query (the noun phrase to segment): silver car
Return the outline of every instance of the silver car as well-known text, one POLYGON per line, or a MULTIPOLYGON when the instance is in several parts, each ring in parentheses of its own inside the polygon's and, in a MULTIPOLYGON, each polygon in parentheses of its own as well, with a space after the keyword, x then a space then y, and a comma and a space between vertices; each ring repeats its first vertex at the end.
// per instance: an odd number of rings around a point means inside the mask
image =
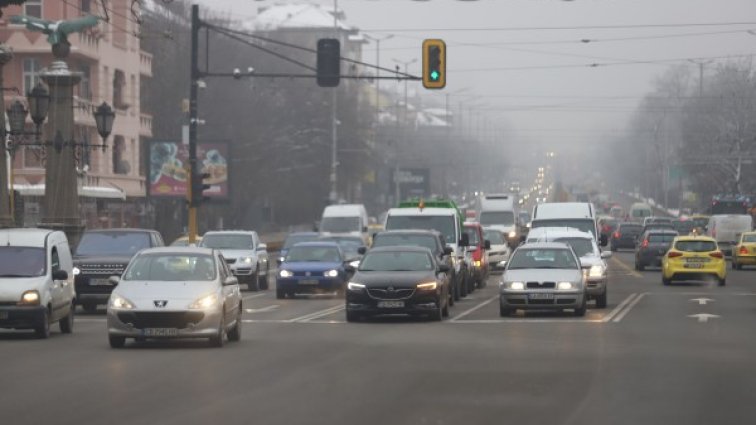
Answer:
POLYGON ((583 274, 580 261, 571 247, 565 243, 555 242, 538 242, 524 244, 512 254, 500 281, 500 315, 505 318, 519 309, 528 310, 574 310, 576 317, 585 315, 587 298, 583 274))
POLYGON ((220 252, 212 249, 188 247, 168 247, 147 249, 139 252, 130 262, 122 277, 110 277, 117 286, 112 293, 107 307, 107 323, 109 342, 112 348, 122 348, 127 337, 139 340, 173 338, 208 338, 212 346, 222 346, 226 338, 230 341, 238 341, 241 337, 242 299, 237 279, 233 275, 220 252))
POLYGON ((204 234, 199 246, 207 248, 219 249, 233 273, 242 284, 246 284, 248 289, 254 291, 268 289, 268 277, 270 266, 267 251, 267 245, 261 241, 256 231, 230 230, 210 231, 204 234))

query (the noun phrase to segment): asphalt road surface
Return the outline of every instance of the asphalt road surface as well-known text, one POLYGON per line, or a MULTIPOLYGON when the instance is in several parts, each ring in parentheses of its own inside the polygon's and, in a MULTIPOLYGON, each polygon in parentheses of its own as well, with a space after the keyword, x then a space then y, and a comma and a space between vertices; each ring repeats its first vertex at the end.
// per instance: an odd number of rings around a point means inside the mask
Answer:
POLYGON ((204 342, 130 343, 122 351, 108 347, 104 314, 78 315, 73 336, 55 332, 49 340, 37 340, 22 333, 0 332, 0 422, 6 424, 347 424, 351 425, 444 424, 747 424, 756 422, 756 341, 756 269, 729 272, 727 287, 692 282, 663 288, 658 270, 635 273, 630 252, 620 252, 612 258, 608 309, 590 309, 583 319, 567 314, 534 313, 499 319, 496 300, 498 275, 491 278, 488 285, 454 306, 449 319, 439 323, 402 319, 346 324, 342 300, 326 297, 276 300, 273 292, 246 292, 243 340, 220 349, 207 348, 204 342))

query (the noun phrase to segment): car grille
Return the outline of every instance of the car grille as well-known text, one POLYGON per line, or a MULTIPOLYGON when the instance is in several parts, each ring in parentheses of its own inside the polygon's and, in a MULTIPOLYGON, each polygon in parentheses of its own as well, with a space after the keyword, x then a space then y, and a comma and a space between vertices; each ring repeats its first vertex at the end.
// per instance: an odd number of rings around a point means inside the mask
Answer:
POLYGON ((552 289, 556 287, 556 283, 554 282, 539 282, 531 281, 526 283, 526 287, 529 289, 552 289))
POLYGON ((132 324, 136 329, 153 328, 169 328, 184 329, 190 324, 195 324, 200 322, 204 317, 204 312, 121 312, 117 314, 120 321, 127 324, 132 324))
POLYGON ((532 300, 528 300, 528 304, 533 305, 550 305, 554 304, 554 300, 552 299, 530 299, 532 300))
POLYGON ((116 275, 120 276, 124 271, 126 267, 126 264, 83 264, 76 266, 79 268, 82 275, 97 275, 112 276, 116 275))
POLYGON ((368 294, 373 298, 383 300, 391 300, 406 299, 412 297, 415 291, 415 288, 400 288, 384 287, 382 288, 368 288, 368 294))

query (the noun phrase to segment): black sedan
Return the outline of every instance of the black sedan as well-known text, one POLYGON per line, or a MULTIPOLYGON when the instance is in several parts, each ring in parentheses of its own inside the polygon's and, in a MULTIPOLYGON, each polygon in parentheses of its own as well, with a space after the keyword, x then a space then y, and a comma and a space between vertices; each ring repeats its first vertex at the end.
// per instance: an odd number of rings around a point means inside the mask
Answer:
POLYGON ((355 274, 349 282, 346 297, 346 318, 349 323, 369 316, 402 314, 416 316, 426 316, 435 321, 440 321, 449 314, 449 266, 439 263, 429 249, 422 247, 399 246, 373 248, 365 254, 355 274))

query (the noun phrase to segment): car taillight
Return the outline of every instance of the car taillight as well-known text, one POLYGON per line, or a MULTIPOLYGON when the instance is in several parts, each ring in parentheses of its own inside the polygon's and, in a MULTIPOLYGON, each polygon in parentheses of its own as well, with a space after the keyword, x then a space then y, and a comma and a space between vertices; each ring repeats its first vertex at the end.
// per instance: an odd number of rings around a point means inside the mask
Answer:
POLYGON ((482 251, 481 249, 477 249, 473 252, 472 256, 474 261, 480 261, 482 257, 482 251))
POLYGON ((682 257, 683 254, 681 252, 677 252, 671 251, 667 253, 668 258, 671 258, 682 257))
POLYGON ((617 239, 621 238, 621 233, 617 231, 613 233, 615 234, 613 235, 615 239, 617 239))
POLYGON ((742 254, 748 254, 748 248, 744 246, 741 246, 739 250, 739 253, 742 254))
POLYGON ((714 258, 720 258, 718 259, 724 258, 724 256, 722 252, 713 252, 709 254, 709 255, 714 258))
POLYGON ((641 247, 643 248, 647 248, 649 245, 649 240, 647 239, 645 239, 642 243, 641 247))

